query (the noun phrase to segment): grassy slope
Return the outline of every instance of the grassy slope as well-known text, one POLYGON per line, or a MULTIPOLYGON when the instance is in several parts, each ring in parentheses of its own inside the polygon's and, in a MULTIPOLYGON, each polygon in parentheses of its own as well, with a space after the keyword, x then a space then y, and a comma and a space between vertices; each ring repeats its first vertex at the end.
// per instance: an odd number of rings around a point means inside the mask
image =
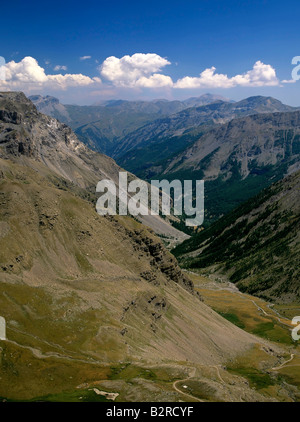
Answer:
POLYGON ((300 173, 297 172, 286 179, 277 183, 254 198, 242 205, 207 229, 175 248, 174 253, 186 267, 208 268, 214 266, 228 275, 231 281, 238 283, 239 288, 247 292, 290 301, 299 298, 299 185, 300 173))
MULTIPOLYGON (((205 303, 212 307, 215 311, 219 313, 234 324, 242 328, 246 331, 257 335, 270 341, 270 342, 284 345, 286 352, 284 359, 273 366, 279 368, 276 370, 270 368, 265 360, 266 354, 264 348, 255 348, 227 364, 227 369, 230 373, 242 376, 247 379, 251 387, 270 396, 276 396, 282 385, 286 382, 298 387, 299 389, 300 381, 300 359, 298 342, 294 341, 291 336, 291 330, 294 326, 291 321, 298 311, 294 304, 289 310, 289 316, 279 315, 278 310, 281 312, 281 306, 270 306, 270 303, 245 293, 241 293, 227 282, 218 277, 213 277, 207 278, 200 275, 196 272, 189 272, 189 277, 193 280, 196 289, 201 295, 205 303), (281 367, 279 366, 289 359, 292 352, 294 355, 294 360, 281 367)), ((296 393, 299 401, 300 396, 299 391, 296 393)))
POLYGON ((190 293, 191 288, 170 254, 163 249, 158 239, 150 232, 131 218, 105 218, 97 215, 92 204, 76 195, 63 185, 59 188, 52 183, 54 176, 45 169, 39 174, 28 166, 17 165, 7 160, 1 160, 0 285, 0 301, 1 315, 6 318, 8 342, 1 342, 1 375, 0 396, 15 399, 30 399, 73 390, 79 385, 109 378, 110 368, 123 362, 155 364, 186 362, 219 363, 248 349, 255 340, 232 325, 204 305, 197 296, 190 293))

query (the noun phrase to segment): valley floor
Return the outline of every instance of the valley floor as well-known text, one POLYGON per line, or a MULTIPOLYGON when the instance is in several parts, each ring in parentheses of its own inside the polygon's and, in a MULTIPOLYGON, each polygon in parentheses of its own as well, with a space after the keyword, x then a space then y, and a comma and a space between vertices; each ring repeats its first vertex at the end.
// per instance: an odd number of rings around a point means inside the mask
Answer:
POLYGON ((283 401, 300 401, 300 352, 297 343, 292 340, 291 335, 292 324, 290 319, 298 309, 296 304, 282 309, 252 296, 239 292, 235 286, 219 279, 210 279, 189 271, 189 276, 206 303, 225 318, 242 329, 257 336, 258 340, 253 349, 222 365, 202 365, 187 361, 177 362, 150 363, 145 361, 122 362, 110 364, 68 355, 58 348, 56 352, 43 354, 38 348, 30 348, 13 341, 1 341, 1 376, 0 393, 2 400, 41 401, 151 401, 155 402, 172 401, 200 402, 209 401, 219 402, 283 401), (31 379, 31 391, 27 396, 20 386, 10 389, 15 392, 8 398, 3 393, 10 374, 16 380, 26 376, 31 379), (49 394, 40 395, 32 375, 34 371, 38 380, 44 379, 43 391, 49 391, 49 394))

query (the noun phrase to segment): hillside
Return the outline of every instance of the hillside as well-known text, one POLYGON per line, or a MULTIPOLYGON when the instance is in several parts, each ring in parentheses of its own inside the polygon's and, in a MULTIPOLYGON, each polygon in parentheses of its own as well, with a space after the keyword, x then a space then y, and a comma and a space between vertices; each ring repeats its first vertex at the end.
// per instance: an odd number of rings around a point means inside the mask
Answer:
MULTIPOLYGON (((170 159, 162 160, 161 165, 151 167, 145 171, 150 179, 189 180, 205 180, 205 215, 204 226, 207 226, 265 188, 286 175, 299 169, 299 142, 300 128, 299 111, 283 113, 261 114, 231 120, 227 123, 206 131, 199 137, 195 136, 193 145, 170 159)), ((157 149, 153 146, 154 154, 157 149)), ((190 135, 185 136, 191 140, 190 135)))
POLYGON ((294 156, 299 155, 300 111, 291 112, 260 114, 234 119, 229 122, 211 130, 202 136, 189 148, 171 160, 165 168, 164 173, 173 173, 178 171, 190 169, 195 170, 202 170, 205 177, 209 179, 214 179, 222 174, 228 175, 233 173, 233 164, 237 165, 239 173, 244 177, 248 176, 254 166, 258 167, 269 165, 273 165, 279 162, 285 161, 291 165, 294 156))
POLYGON ((287 112, 297 110, 294 108, 283 104, 274 98, 257 96, 248 98, 235 103, 231 102, 217 101, 210 104, 197 107, 192 107, 167 117, 156 120, 147 124, 124 137, 118 144, 113 152, 113 156, 119 164, 141 177, 150 177, 161 174, 166 169, 166 162, 169 162, 180 153, 185 154, 185 150, 193 145, 202 135, 213 127, 223 124, 235 118, 264 113, 287 112))
MULTIPOLYGON (((39 113, 33 104, 21 93, 0 93, 0 157, 22 159, 29 157, 34 159, 31 166, 37 161, 44 164, 58 176, 65 179, 65 181, 60 183, 66 184, 66 180, 72 184, 85 189, 85 194, 94 197, 96 186, 99 180, 110 179, 118 186, 120 168, 114 160, 104 155, 92 151, 79 141, 76 136, 68 126, 59 122, 55 119, 39 113)), ((163 219, 158 216, 147 215, 138 217, 143 223, 149 226, 158 234, 172 242, 177 242, 187 238, 185 234, 171 226, 167 219, 163 219)), ((133 174, 128 176, 134 178, 133 174)))
POLYGON ((206 273, 216 273, 226 275, 230 281, 236 283, 239 290, 281 303, 300 302, 300 275, 299 271, 300 241, 300 170, 270 187, 191 239, 178 246, 174 251, 175 256, 179 257, 182 264, 187 267, 202 269, 206 273))
MULTIPOLYGON (((78 395, 87 393, 90 384, 115 377, 126 368, 140 373, 140 383, 127 383, 125 393, 128 401, 132 394, 159 400, 179 399, 180 394, 166 386, 160 387, 159 394, 154 395, 156 384, 148 381, 147 374, 154 365, 160 370, 184 378, 191 368, 182 364, 218 365, 254 347, 260 340, 236 327, 203 304, 188 277, 182 273, 174 258, 151 231, 130 217, 102 217, 97 214, 86 187, 91 181, 85 167, 79 175, 73 172, 75 158, 81 159, 82 153, 94 155, 99 167, 97 171, 107 172, 101 166, 98 155, 85 149, 68 129, 57 122, 38 113, 20 93, 2 93, 0 99, 1 136, 0 181, 1 216, 0 221, 0 302, 1 314, 7 321, 7 341, 1 341, 1 373, 0 396, 9 399, 31 399, 78 390, 78 395), (64 138, 64 149, 60 144, 62 134, 64 138), (79 158, 74 151, 80 151, 79 158)), ((249 399, 263 400, 263 396, 255 392, 241 380, 237 380, 235 397, 240 397, 240 388, 249 399)), ((271 360, 278 359, 280 350, 265 348, 271 360)), ((119 381, 117 390, 123 389, 119 381)), ((104 166, 108 159, 102 157, 104 166)))
POLYGON ((300 111, 284 113, 261 114, 233 120, 210 131, 205 134, 189 148, 165 165, 165 169, 162 176, 172 179, 205 179, 205 206, 206 212, 205 219, 207 224, 215 220, 274 182, 281 179, 286 175, 299 169, 300 139, 300 111))

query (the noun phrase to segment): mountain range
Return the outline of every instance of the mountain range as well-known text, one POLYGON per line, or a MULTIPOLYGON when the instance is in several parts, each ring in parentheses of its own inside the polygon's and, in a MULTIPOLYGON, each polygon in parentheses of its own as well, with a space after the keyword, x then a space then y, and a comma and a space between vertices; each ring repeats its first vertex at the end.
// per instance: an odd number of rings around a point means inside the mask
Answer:
MULTIPOLYGON (((238 102, 233 102, 209 95, 187 100, 182 103, 163 100, 144 102, 112 101, 100 106, 81 107, 77 106, 61 106, 58 101, 51 98, 35 97, 33 99, 39 109, 49 114, 61 114, 61 107, 65 107, 65 113, 76 110, 71 123, 76 126, 74 116, 79 115, 81 119, 96 117, 93 113, 97 111, 97 119, 101 114, 107 125, 107 112, 114 113, 111 134, 120 126, 126 131, 120 117, 124 116, 126 123, 130 120, 126 114, 130 109, 131 117, 135 123, 139 122, 139 113, 147 111, 147 118, 153 120, 136 129, 130 128, 128 134, 122 137, 119 132, 113 143, 109 153, 124 168, 147 180, 163 178, 172 179, 204 179, 206 183, 206 209, 204 226, 206 226, 263 189, 299 167, 299 113, 296 108, 288 106, 273 98, 258 96, 248 98, 238 102), (153 119, 154 108, 158 114, 165 113, 170 115, 153 119), (49 103, 53 105, 54 109, 49 110, 49 103), (174 113, 178 107, 183 109, 174 113)), ((81 130, 88 127, 89 123, 76 129, 81 140, 90 145, 91 137, 81 130)), ((184 225, 175 223, 177 227, 185 230, 184 225)), ((97 128, 101 126, 98 119, 97 128)))
POLYGON ((36 106, 39 111, 69 125, 76 133, 79 138, 91 148, 100 152, 113 156, 113 151, 119 140, 129 133, 162 116, 167 116, 178 112, 184 109, 192 106, 208 104, 217 100, 230 101, 225 98, 220 96, 209 94, 205 94, 201 96, 188 99, 184 101, 179 101, 175 100, 171 101, 165 100, 139 101, 112 100, 89 106, 67 105, 62 105, 57 98, 50 96, 44 96, 36 95, 28 97, 36 106))
POLYGON ((248 98, 238 102, 234 102, 215 101, 210 104, 197 107, 192 107, 165 118, 158 119, 129 134, 122 139, 114 150, 113 155, 121 165, 140 176, 152 175, 162 171, 161 167, 161 162, 183 151, 200 138, 202 134, 218 125, 226 123, 235 118, 243 117, 255 114, 282 112, 289 112, 297 109, 283 104, 274 98, 257 96, 248 98))
POLYGON ((299 169, 300 139, 300 111, 254 115, 243 118, 234 119, 229 122, 211 130, 201 136, 193 145, 164 164, 162 175, 170 179, 205 179, 206 222, 214 221, 238 205, 274 182, 299 169))

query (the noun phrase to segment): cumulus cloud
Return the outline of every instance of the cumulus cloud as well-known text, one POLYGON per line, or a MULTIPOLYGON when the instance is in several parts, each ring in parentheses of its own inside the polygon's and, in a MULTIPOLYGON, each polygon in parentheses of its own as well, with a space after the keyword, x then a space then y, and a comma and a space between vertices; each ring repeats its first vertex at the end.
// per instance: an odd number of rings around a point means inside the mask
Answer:
POLYGON ((67 71, 67 66, 61 65, 57 65, 54 67, 54 71, 58 71, 60 70, 67 71))
POLYGON ((33 90, 41 90, 45 89, 54 90, 65 90, 70 87, 86 87, 92 85, 101 83, 101 79, 97 77, 93 78, 80 74, 63 74, 47 75, 44 70, 33 57, 25 57, 19 62, 12 61, 5 64, 5 80, 0 80, 0 89, 9 90, 22 90, 26 92, 29 92, 33 90))
POLYGON ((89 55, 84 56, 80 57, 81 62, 82 61, 87 60, 93 58, 89 55))
POLYGON ((167 87, 171 87, 173 86, 173 82, 170 76, 168 76, 161 74, 154 74, 148 77, 144 77, 144 76, 140 78, 136 81, 136 86, 138 87, 153 88, 167 87))
POLYGON ((274 86, 279 85, 279 81, 276 75, 276 71, 271 65, 262 63, 261 61, 258 61, 254 64, 253 69, 242 75, 238 75, 232 78, 237 85, 258 87, 263 86, 274 86))
MULTIPOLYGON (((215 67, 207 68, 197 77, 186 76, 174 82, 171 77, 161 72, 166 66, 171 64, 167 59, 155 54, 136 53, 131 56, 127 55, 120 58, 113 56, 107 57, 99 68, 101 74, 109 83, 104 84, 99 77, 91 77, 81 74, 62 73, 58 71, 67 71, 67 67, 60 65, 55 66, 54 70, 60 73, 54 74, 47 74, 44 68, 39 65, 36 59, 32 57, 25 57, 20 62, 11 61, 3 65, 0 69, 5 78, 0 79, 0 90, 21 90, 28 93, 39 91, 50 92, 80 87, 90 88, 95 92, 100 90, 104 94, 107 88, 115 90, 126 88, 136 88, 159 89, 169 88, 180 89, 197 89, 245 87, 280 86, 281 83, 285 84, 295 82, 290 80, 278 81, 275 69, 270 65, 257 60, 252 69, 244 73, 229 77, 225 74, 217 73, 215 67)), ((92 56, 84 56, 79 59, 85 60, 92 56)))
POLYGON ((133 87, 146 88, 156 88, 171 87, 181 89, 233 88, 238 86, 249 87, 278 86, 279 82, 275 69, 270 65, 257 60, 252 69, 244 73, 229 77, 225 74, 216 73, 216 68, 213 67, 203 70, 199 77, 195 77, 187 76, 177 80, 177 82, 173 82, 170 76, 159 73, 165 66, 171 64, 168 60, 156 54, 150 54, 136 53, 131 56, 127 55, 121 58, 113 56, 107 58, 100 67, 100 71, 102 76, 116 86, 129 88, 133 87))
POLYGON ((192 88, 232 88, 238 86, 256 87, 267 86, 275 86, 279 85, 279 81, 276 75, 275 69, 270 65, 262 63, 261 61, 257 61, 254 65, 253 68, 246 73, 229 78, 226 74, 220 74, 216 73, 216 68, 212 67, 203 71, 199 77, 190 77, 188 76, 178 80, 174 85, 175 88, 187 89, 192 88))
POLYGON ((131 56, 126 55, 121 58, 111 56, 106 59, 100 67, 101 75, 116 86, 123 87, 149 87, 153 88, 167 86, 172 86, 173 83, 170 77, 157 73, 158 72, 167 65, 171 64, 168 60, 156 54, 150 54, 136 53, 131 56))

